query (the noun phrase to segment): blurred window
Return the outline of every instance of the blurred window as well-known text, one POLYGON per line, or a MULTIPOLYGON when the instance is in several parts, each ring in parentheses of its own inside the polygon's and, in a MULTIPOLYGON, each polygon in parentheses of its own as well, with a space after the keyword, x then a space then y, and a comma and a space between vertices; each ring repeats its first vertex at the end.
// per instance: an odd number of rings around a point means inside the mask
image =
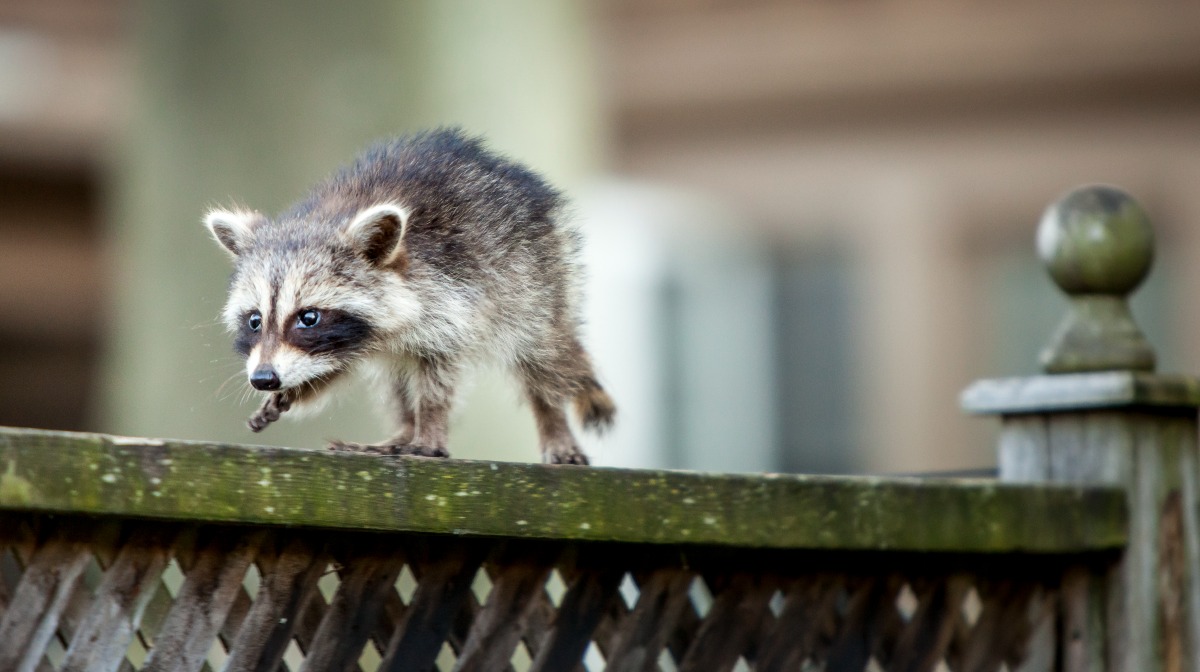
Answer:
POLYGON ((837 249, 786 248, 781 252, 760 238, 747 242, 744 238, 708 241, 680 254, 662 286, 664 426, 667 465, 680 468, 727 471, 778 471, 816 473, 847 473, 858 467, 855 427, 852 315, 852 266, 837 249))
POLYGON ((858 466, 857 439, 855 431, 853 349, 856 345, 853 323, 853 267, 837 249, 797 249, 780 253, 774 258, 775 322, 777 365, 777 401, 779 448, 777 469, 787 472, 822 473, 843 473, 856 471, 858 466))

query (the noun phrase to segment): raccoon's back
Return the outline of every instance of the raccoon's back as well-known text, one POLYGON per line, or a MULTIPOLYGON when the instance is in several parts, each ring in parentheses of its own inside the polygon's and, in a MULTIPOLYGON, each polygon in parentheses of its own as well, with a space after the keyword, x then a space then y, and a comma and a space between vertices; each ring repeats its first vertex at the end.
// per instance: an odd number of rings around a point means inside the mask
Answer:
POLYGON ((558 245, 556 216, 562 202, 560 194, 533 171, 487 150, 480 139, 466 135, 461 129, 441 129, 379 143, 367 149, 352 163, 318 186, 294 209, 293 216, 302 219, 320 219, 334 223, 345 221, 363 208, 383 202, 396 202, 409 210, 410 218, 405 236, 406 251, 418 261, 463 271, 464 266, 504 257, 516 249, 558 245))

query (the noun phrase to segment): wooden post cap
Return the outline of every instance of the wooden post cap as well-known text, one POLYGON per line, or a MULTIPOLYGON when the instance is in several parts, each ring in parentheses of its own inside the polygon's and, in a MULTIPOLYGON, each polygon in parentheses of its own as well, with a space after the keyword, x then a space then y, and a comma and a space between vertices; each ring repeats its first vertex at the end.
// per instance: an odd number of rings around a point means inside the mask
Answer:
POLYGON ((1111 186, 1093 185, 1074 189, 1051 205, 1042 217, 1037 234, 1037 250, 1051 277, 1070 299, 1070 310, 1041 355, 1041 363, 1046 373, 1072 373, 1121 370, 1152 371, 1155 366, 1155 353, 1129 312, 1127 296, 1139 286, 1150 270, 1154 254, 1154 238, 1149 219, 1144 210, 1132 197, 1111 186))

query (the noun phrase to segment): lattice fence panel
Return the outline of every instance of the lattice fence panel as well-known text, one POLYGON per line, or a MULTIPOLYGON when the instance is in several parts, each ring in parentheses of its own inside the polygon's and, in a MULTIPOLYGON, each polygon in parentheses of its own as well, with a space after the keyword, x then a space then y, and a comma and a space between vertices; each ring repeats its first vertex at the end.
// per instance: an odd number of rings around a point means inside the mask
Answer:
POLYGON ((920 670, 958 672, 1053 668, 1056 631, 1061 627, 1059 579, 1070 564, 1064 559, 1014 562, 965 557, 936 560, 880 554, 821 556, 819 562, 792 562, 806 554, 767 557, 753 551, 648 548, 377 534, 180 526, 148 522, 70 521, 8 516, 0 524, 0 670, 269 670, 283 672, 330 670, 502 670, 527 671, 920 670))

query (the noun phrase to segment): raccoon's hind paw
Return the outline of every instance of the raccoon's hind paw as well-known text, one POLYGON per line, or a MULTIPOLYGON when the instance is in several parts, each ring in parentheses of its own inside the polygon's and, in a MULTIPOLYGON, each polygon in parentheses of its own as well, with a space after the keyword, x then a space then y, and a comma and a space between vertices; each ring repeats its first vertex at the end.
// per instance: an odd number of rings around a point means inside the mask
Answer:
POLYGON ((264 402, 257 412, 248 419, 247 426, 254 432, 259 432, 266 428, 269 424, 278 420, 291 406, 291 399, 284 393, 272 393, 264 402))
POLYGON ((449 453, 444 447, 433 447, 407 443, 398 443, 390 442, 378 444, 364 444, 334 440, 330 440, 327 446, 329 450, 340 452, 356 452, 381 455, 407 455, 424 457, 449 458, 449 453))
POLYGON ((589 465, 589 461, 587 457, 577 446, 572 445, 568 447, 548 450, 543 453, 543 462, 547 464, 568 464, 585 466, 589 465))

